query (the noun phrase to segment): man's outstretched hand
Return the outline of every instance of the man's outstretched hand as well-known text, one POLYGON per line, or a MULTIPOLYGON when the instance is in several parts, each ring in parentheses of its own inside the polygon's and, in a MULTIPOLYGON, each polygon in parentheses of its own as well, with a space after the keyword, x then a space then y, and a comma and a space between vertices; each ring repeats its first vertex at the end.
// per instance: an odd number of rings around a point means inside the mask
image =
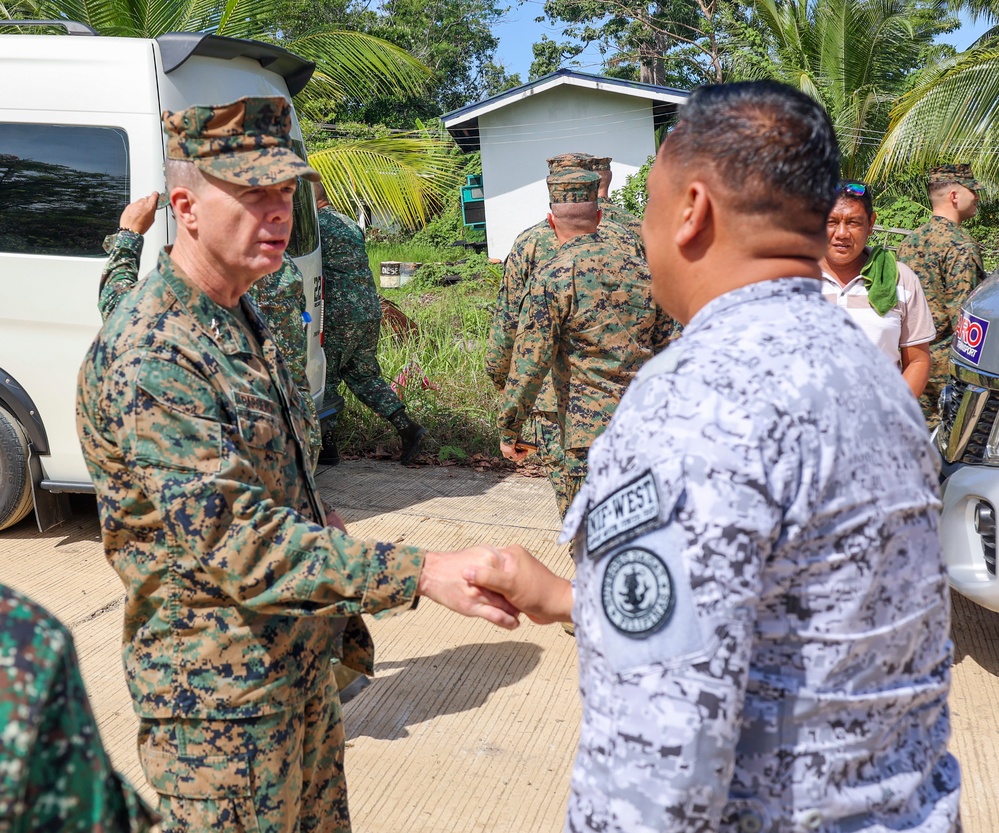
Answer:
POLYGON ((565 579, 558 577, 521 546, 515 545, 498 550, 501 558, 499 564, 485 564, 468 567, 464 573, 464 579, 485 591, 490 591, 504 598, 518 610, 524 613, 535 623, 570 622, 573 600, 571 583, 565 579))
POLYGON ((482 568, 499 569, 502 557, 497 548, 479 546, 453 552, 427 552, 416 592, 463 615, 483 618, 510 631, 519 626, 519 611, 502 596, 485 587, 477 587, 465 579, 464 575, 467 571, 482 568))

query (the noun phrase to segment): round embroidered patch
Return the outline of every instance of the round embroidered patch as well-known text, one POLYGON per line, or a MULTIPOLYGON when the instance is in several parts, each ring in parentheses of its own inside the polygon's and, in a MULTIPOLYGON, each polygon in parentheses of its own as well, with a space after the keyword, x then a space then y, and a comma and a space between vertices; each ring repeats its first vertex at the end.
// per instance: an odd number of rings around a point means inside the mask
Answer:
POLYGON ((675 598, 672 580, 668 569, 660 558, 648 550, 637 548, 628 548, 612 556, 604 575, 602 589, 602 602, 605 614, 616 629, 628 637, 641 638, 657 631, 665 625, 673 611, 675 598))

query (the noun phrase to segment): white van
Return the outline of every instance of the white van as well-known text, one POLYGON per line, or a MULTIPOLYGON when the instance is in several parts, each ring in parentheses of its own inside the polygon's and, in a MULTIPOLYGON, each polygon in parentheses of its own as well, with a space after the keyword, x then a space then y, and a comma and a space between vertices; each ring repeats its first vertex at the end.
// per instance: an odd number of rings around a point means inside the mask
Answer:
MULTIPOLYGON (((99 280, 106 257, 101 243, 116 227, 124 205, 155 190, 163 192, 165 145, 160 112, 234 100, 247 95, 294 95, 307 84, 315 65, 273 45, 194 33, 170 33, 155 39, 104 38, 80 23, 29 21, 65 29, 67 34, 0 34, 0 530, 22 519, 33 506, 42 532, 67 517, 66 492, 94 492, 77 439, 75 412, 78 369, 101 324, 97 306, 99 280)), ((321 345, 322 287, 317 215, 311 186, 297 190, 293 237, 289 251, 304 275, 308 314, 308 375, 317 406, 321 404, 326 364, 321 345)), ((139 275, 152 271, 160 248, 172 241, 176 229, 167 209, 161 209, 145 238, 139 275)), ((306 153, 296 117, 292 128, 302 157, 306 153)), ((4 32, 14 23, 3 20, 4 32)))

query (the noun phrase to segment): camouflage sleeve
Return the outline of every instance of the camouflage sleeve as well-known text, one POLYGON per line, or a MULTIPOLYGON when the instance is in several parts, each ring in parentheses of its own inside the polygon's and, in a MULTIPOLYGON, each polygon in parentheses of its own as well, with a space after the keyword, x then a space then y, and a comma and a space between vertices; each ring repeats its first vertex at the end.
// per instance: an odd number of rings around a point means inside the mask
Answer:
POLYGON ((124 230, 105 237, 104 248, 109 255, 101 276, 98 305, 102 320, 106 320, 116 307, 121 298, 137 283, 140 259, 143 245, 143 236, 133 231, 124 230))
POLYGON ((753 418, 737 404, 700 383, 659 376, 628 390, 631 407, 619 410, 611 427, 601 438, 602 449, 614 447, 615 463, 641 451, 642 462, 628 474, 629 484, 615 492, 590 490, 590 513, 578 532, 586 541, 586 555, 577 559, 574 619, 582 630, 580 684, 591 720, 584 718, 570 800, 567 830, 666 830, 689 833, 718 830, 730 788, 742 725, 769 721, 767 714, 743 715, 764 565, 780 528, 779 501, 774 497, 753 418), (622 494, 646 482, 659 510, 656 522, 625 543, 604 545, 606 535, 598 520, 620 511, 622 494), (667 591, 660 594, 664 607, 650 609, 639 634, 620 612, 628 609, 628 573, 656 578, 667 591), (608 601, 608 586, 620 591, 619 599, 608 601))
POLYGON ((59 622, 23 598, 2 587, 0 604, 0 723, 4 728, 0 736, 0 818, 14 822, 13 830, 138 832, 150 830, 157 819, 133 789, 115 773, 104 750, 79 669, 71 636, 59 622))
POLYGON ((304 278, 295 263, 287 257, 281 270, 258 281, 248 293, 256 303, 271 332, 291 374, 294 384, 301 394, 303 408, 309 427, 308 439, 310 458, 314 467, 322 447, 321 431, 318 414, 312 395, 307 370, 307 339, 302 316, 306 309, 306 302, 304 294, 304 278))
POLYGON ((527 264, 519 250, 514 249, 506 259, 486 348, 485 369, 497 390, 502 390, 506 384, 510 370, 514 344, 518 329, 521 304, 528 277, 527 264))
POLYGON ((661 352, 682 334, 683 327, 656 304, 656 318, 652 333, 652 350, 655 355, 661 352))
POLYGON ((192 365, 131 352, 119 357, 104 379, 103 401, 115 403, 115 413, 105 417, 125 460, 162 519, 167 544, 196 558, 225 594, 249 610, 288 615, 350 616, 360 613, 374 613, 413 603, 425 553, 417 548, 357 540, 337 530, 312 523, 282 501, 272 468, 286 458, 287 423, 268 401, 249 396, 247 416, 233 415, 218 398, 217 388, 192 365))
POLYGON ((961 307, 973 290, 986 278, 980 253, 975 243, 951 247, 946 256, 945 267, 947 274, 944 285, 945 302, 953 333, 957 330, 961 307))
POLYGON ((512 351, 511 367, 507 377, 497 422, 503 442, 512 442, 518 438, 520 428, 529 415, 545 378, 552 368, 562 326, 567 317, 569 303, 556 286, 540 273, 533 282, 530 292, 523 300, 512 351))

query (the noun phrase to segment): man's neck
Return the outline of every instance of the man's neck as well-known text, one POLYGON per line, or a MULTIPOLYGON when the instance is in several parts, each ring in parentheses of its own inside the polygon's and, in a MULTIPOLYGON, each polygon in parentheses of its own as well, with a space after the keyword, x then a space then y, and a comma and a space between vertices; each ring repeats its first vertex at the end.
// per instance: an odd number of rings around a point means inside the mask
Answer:
POLYGON ((186 243, 182 237, 175 242, 170 254, 171 259, 189 281, 200 289, 217 304, 231 309, 237 305, 240 297, 260 278, 236 281, 222 273, 218 266, 205 257, 204 252, 199 248, 186 243))
POLYGON ((869 251, 865 248, 858 257, 847 264, 831 264, 825 259, 819 262, 823 271, 835 277, 840 284, 844 286, 859 276, 869 257, 869 251))
POLYGON ((961 219, 956 208, 950 205, 933 206, 933 214, 944 218, 960 225, 961 219))

